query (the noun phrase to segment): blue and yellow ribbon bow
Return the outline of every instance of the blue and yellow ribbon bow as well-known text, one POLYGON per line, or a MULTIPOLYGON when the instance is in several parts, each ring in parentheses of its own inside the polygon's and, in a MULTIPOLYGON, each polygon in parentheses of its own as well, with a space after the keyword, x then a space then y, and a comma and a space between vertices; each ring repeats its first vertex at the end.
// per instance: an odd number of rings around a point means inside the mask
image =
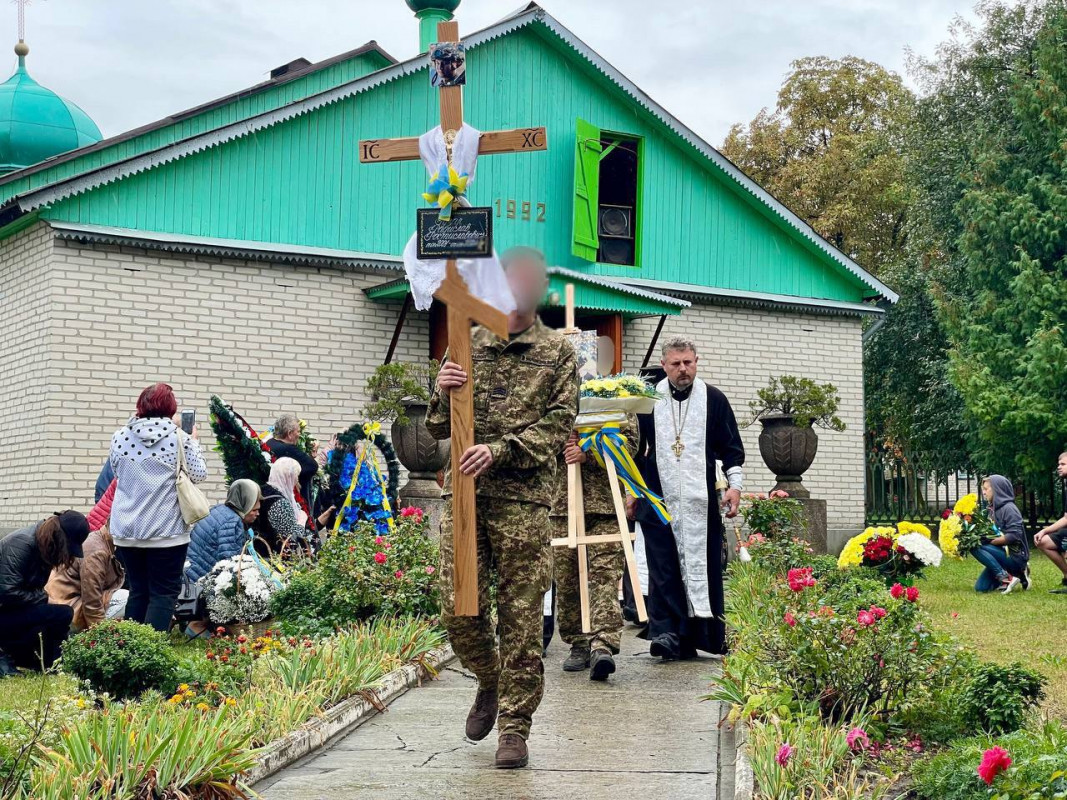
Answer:
POLYGON ((666 524, 672 520, 662 497, 649 489, 626 448, 626 438, 621 432, 619 423, 607 423, 602 426, 592 427, 579 427, 579 445, 584 452, 591 453, 601 467, 605 467, 605 457, 610 458, 614 462, 619 479, 630 496, 647 500, 661 521, 666 524))
POLYGON ((427 190, 423 195, 427 202, 440 207, 440 219, 446 221, 452 220, 452 209, 457 200, 465 196, 469 179, 468 173, 458 173, 452 165, 443 165, 431 178, 431 182, 427 190))

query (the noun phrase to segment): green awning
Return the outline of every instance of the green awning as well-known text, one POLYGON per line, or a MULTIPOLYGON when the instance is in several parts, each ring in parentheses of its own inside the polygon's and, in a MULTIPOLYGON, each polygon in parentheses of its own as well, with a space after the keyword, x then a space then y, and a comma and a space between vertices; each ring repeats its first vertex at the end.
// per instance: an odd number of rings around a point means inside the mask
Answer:
MULTIPOLYGON (((591 276, 575 271, 553 266, 549 271, 549 291, 544 303, 545 307, 560 307, 564 304, 565 288, 568 283, 575 286, 575 303, 578 310, 618 314, 628 318, 669 315, 678 315, 691 304, 687 301, 596 276, 591 276)), ((399 279, 364 290, 371 300, 383 302, 403 300, 410 290, 406 279, 399 279)))

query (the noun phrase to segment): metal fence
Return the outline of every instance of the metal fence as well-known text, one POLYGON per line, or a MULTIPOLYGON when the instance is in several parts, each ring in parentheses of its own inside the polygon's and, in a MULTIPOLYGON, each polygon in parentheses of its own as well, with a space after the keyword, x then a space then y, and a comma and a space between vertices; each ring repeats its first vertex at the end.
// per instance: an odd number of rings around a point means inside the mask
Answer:
MULTIPOLYGON (((942 511, 953 506, 958 499, 969 493, 980 493, 982 476, 973 472, 942 472, 923 466, 934 461, 917 454, 886 455, 868 448, 865 483, 867 524, 895 523, 904 520, 935 524, 939 521, 942 511)), ((1057 519, 1064 513, 1064 482, 1051 472, 1047 480, 1028 485, 1016 483, 1016 501, 1032 533, 1057 519)))

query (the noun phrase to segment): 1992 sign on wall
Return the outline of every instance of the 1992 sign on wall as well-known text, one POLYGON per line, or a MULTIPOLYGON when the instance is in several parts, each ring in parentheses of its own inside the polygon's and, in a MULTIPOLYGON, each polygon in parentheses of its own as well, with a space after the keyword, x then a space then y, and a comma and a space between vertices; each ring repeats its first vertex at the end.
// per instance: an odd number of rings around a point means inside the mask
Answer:
POLYGON ((519 219, 523 221, 545 223, 547 214, 547 204, 542 202, 534 203, 530 201, 518 201, 514 199, 505 199, 497 198, 494 203, 496 218, 502 218, 506 215, 506 219, 519 219))

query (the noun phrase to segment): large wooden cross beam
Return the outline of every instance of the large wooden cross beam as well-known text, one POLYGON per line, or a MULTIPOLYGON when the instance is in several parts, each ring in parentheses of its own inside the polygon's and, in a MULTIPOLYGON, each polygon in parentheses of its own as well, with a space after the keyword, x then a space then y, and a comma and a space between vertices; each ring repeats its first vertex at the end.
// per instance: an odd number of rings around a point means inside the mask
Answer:
MULTIPOLYGON (((447 262, 445 278, 434 297, 447 305, 449 359, 471 376, 463 387, 452 391, 450 396, 455 614, 459 616, 478 616, 475 479, 457 469, 463 453, 474 445, 472 368, 470 334, 471 323, 478 323, 503 339, 509 336, 507 315, 472 295, 457 269, 455 260, 447 262)), ((542 151, 547 149, 547 136, 544 127, 482 133, 479 144, 479 155, 542 151)), ((359 154, 361 163, 383 163, 420 159, 418 137, 361 140, 359 154)), ((451 142, 463 125, 463 86, 448 86, 439 89, 441 127, 448 145, 451 161, 451 142)), ((439 42, 460 42, 458 22, 441 22, 437 29, 439 42)))

